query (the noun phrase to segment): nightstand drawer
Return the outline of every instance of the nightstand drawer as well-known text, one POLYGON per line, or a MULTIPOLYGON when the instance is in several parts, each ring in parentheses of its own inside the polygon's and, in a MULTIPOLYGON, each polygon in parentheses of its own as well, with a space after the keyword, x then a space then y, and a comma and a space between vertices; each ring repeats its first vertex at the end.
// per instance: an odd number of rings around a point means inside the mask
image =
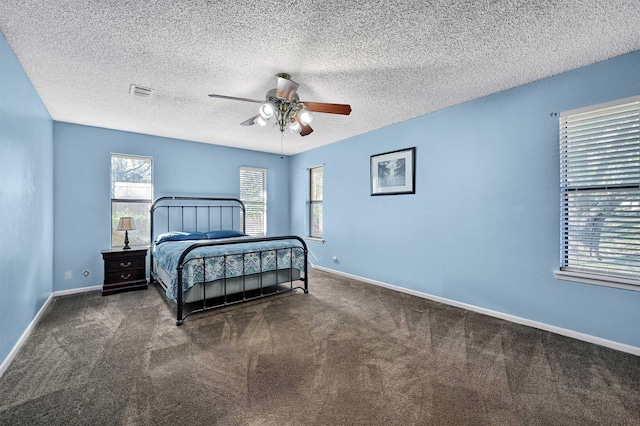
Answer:
POLYGON ((129 268, 128 270, 124 270, 112 271, 108 272, 105 278, 105 283, 112 283, 133 281, 146 279, 145 269, 143 268, 133 269, 129 268))
POLYGON ((130 257, 124 258, 110 259, 105 261, 107 271, 123 271, 135 269, 140 269, 140 268, 144 270, 145 266, 145 258, 138 256, 136 257, 130 257))

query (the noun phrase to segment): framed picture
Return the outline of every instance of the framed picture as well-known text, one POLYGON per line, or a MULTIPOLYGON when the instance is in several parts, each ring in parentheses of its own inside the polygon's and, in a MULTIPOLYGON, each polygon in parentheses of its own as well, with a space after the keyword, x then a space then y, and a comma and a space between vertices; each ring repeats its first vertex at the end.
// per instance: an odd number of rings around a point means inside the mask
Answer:
POLYGON ((415 194, 415 157, 416 147, 395 151, 371 156, 370 165, 371 187, 371 196, 384 195, 415 194))

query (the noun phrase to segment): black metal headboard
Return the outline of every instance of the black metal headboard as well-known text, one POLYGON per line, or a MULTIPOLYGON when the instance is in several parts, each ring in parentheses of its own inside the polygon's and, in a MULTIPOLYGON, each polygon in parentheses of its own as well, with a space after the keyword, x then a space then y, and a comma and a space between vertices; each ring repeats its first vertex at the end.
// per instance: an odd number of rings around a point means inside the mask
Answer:
POLYGON ((161 233, 173 231, 183 231, 206 232, 224 229, 232 229, 245 233, 245 206, 241 200, 233 198, 174 196, 167 196, 156 199, 151 206, 150 213, 150 221, 151 243, 161 233))

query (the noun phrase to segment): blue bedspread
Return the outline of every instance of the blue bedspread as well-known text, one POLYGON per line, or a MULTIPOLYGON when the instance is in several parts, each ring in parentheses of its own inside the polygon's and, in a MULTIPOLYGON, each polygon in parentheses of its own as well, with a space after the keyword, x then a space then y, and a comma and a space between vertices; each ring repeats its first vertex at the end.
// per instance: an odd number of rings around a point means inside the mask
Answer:
MULTIPOLYGON (((295 240, 276 240, 274 241, 252 242, 237 244, 202 247, 193 250, 187 255, 183 271, 182 291, 186 291, 196 283, 217 280, 225 277, 229 278, 275 270, 288 268, 292 267, 300 270, 304 270, 304 251, 300 243, 295 240)), ((177 297, 177 269, 179 258, 183 251, 193 244, 206 242, 206 240, 187 240, 181 241, 162 242, 154 247, 154 256, 158 264, 170 274, 171 282, 167 284, 166 296, 174 301, 177 297)), ((229 241, 244 239, 248 237, 228 238, 229 241)))

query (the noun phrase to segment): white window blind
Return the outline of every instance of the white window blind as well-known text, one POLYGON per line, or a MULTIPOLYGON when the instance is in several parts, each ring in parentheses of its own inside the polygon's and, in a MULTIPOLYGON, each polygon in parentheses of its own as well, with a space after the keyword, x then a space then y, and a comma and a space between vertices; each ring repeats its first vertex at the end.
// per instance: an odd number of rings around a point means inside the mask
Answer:
POLYGON ((240 198, 245 205, 245 232, 250 235, 255 236, 262 236, 266 235, 266 205, 267 201, 266 182, 266 169, 244 167, 240 167, 240 198))
POLYGON ((310 169, 310 210, 309 214, 310 222, 310 237, 323 238, 323 167, 321 166, 310 169))
POLYGON ((561 243, 561 270, 623 279, 625 283, 640 285, 640 96, 616 102, 564 113, 560 117, 561 243))

